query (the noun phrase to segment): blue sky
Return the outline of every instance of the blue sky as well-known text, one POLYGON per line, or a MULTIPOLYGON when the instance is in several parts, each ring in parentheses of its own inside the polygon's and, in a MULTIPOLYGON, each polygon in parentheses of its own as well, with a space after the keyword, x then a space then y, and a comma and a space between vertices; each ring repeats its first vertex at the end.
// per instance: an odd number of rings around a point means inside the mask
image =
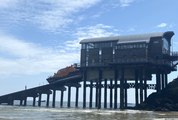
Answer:
MULTIPOLYGON (((170 30, 175 32, 175 36, 173 38, 173 49, 178 51, 178 14, 176 13, 178 10, 178 0, 72 0, 0 0, 0 85, 1 83, 0 91, 0 95, 24 89, 25 84, 28 88, 48 83, 44 80, 61 68, 69 65, 73 63, 78 63, 80 59, 80 48, 79 41, 85 38, 108 36, 122 35, 142 33, 166 31, 170 30)), ((178 75, 178 73, 176 72, 171 75, 173 77, 178 75)))

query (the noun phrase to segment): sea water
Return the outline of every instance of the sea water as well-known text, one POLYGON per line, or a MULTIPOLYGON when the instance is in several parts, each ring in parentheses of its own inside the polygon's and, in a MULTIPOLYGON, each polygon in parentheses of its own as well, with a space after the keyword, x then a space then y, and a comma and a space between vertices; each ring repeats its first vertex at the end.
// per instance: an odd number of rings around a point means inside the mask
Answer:
POLYGON ((108 110, 100 109, 102 110, 92 109, 72 108, 58 108, 60 107, 52 108, 41 107, 23 106, 14 106, 0 105, 0 120, 178 120, 178 112, 156 112, 150 111, 130 110, 122 110, 116 109, 118 110, 114 110, 106 109, 108 110))

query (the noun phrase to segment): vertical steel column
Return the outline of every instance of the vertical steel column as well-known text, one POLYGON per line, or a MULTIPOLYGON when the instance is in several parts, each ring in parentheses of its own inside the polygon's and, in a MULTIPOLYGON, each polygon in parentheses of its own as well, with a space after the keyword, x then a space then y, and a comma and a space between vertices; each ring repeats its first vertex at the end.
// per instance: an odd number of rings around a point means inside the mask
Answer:
POLYGON ((107 79, 105 79, 104 82, 104 108, 107 108, 107 79))
POLYGON ((113 104, 112 106, 113 102, 113 89, 112 78, 110 81, 110 108, 112 108, 113 104))
POLYGON ((92 104, 93 100, 92 102, 93 98, 93 81, 91 79, 90 84, 90 97, 89 108, 92 108, 92 104))
POLYGON ((40 108, 41 104, 41 101, 42 93, 39 93, 38 105, 40 108))
POLYGON ((147 96, 147 81, 146 76, 145 74, 144 83, 144 100, 146 100, 147 96))
POLYGON ((14 105, 14 99, 11 99, 8 104, 9 105, 14 105))
POLYGON ((168 82, 168 77, 166 72, 165 74, 165 88, 167 86, 168 82))
POLYGON ((33 97, 33 106, 35 106, 36 101, 36 97, 33 97))
POLYGON ((10 101, 9 99, 8 105, 14 105, 14 100, 12 98, 10 101))
POLYGON ((138 71, 139 70, 135 69, 135 103, 137 107, 138 105, 138 71))
POLYGON ((14 105, 14 101, 13 98, 10 102, 10 105, 14 105))
POLYGON ((117 109, 117 86, 118 74, 118 70, 116 68, 115 70, 114 83, 115 84, 114 87, 114 109, 117 109))
POLYGON ((162 73, 161 76, 161 80, 162 86, 161 84, 161 89, 164 89, 165 87, 165 80, 164 73, 162 73))
POLYGON ((140 73, 139 77, 140 81, 140 103, 143 103, 143 69, 140 69, 140 73))
POLYGON ((71 97, 71 86, 68 86, 68 98, 67 107, 69 108, 70 107, 71 97))
POLYGON ((65 91, 61 90, 61 95, 60 106, 62 109, 63 105, 63 100, 64 92, 65 91))
POLYGON ((96 80, 96 88, 95 101, 95 108, 98 108, 98 92, 99 94, 98 89, 98 80, 96 80))
POLYGON ((157 92, 160 92, 161 88, 160 90, 160 73, 158 71, 156 74, 156 88, 157 92))
POLYGON ((124 103, 125 101, 125 106, 123 107, 127 108, 127 101, 128 103, 127 99, 127 95, 128 97, 127 92, 127 80, 125 78, 124 83, 124 94, 125 98, 124 103))
POLYGON ((28 105, 27 104, 27 97, 25 97, 24 100, 24 106, 28 105))
POLYGON ((56 90, 53 90, 53 97, 52 106, 54 109, 55 105, 56 95, 56 90))
POLYGON ((22 98, 20 101, 20 106, 22 106, 23 102, 22 98))
POLYGON ((86 86, 87 74, 87 70, 84 70, 84 74, 83 87, 83 108, 86 108, 86 86))
POLYGON ((102 83, 101 85, 102 79, 102 71, 103 70, 99 69, 99 82, 98 80, 99 84, 99 88, 98 93, 99 91, 98 100, 98 109, 101 109, 101 95, 102 83))
POLYGON ((125 100, 124 95, 124 68, 121 68, 121 73, 120 86, 120 109, 124 109, 124 98, 125 100))
POLYGON ((76 98, 75 107, 77 108, 78 107, 78 103, 79 93, 79 87, 76 87, 76 98))
POLYGON ((47 94, 47 98, 46 107, 49 107, 49 104, 50 94, 47 94))

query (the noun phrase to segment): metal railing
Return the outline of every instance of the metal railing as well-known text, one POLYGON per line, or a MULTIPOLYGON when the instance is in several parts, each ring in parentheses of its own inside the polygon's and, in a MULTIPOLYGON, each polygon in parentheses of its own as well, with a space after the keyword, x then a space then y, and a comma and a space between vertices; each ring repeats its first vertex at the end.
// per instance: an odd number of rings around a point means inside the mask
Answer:
POLYGON ((76 68, 80 67, 80 63, 75 63, 72 65, 76 68))
MULTIPOLYGON (((162 65, 170 67, 174 67, 174 69, 177 69, 174 63, 175 62, 170 61, 166 59, 160 59, 144 58, 119 58, 117 59, 113 59, 113 61, 108 60, 104 60, 99 62, 89 63, 87 64, 83 63, 82 62, 81 67, 93 67, 106 66, 110 66, 112 64, 139 64, 150 63, 154 65, 162 65)), ((174 52, 174 53, 171 54, 178 57, 178 52, 174 52)), ((76 65, 79 66, 81 65, 76 65)))
MULTIPOLYGON (((156 84, 146 84, 146 85, 138 83, 137 85, 134 83, 125 83, 123 86, 123 87, 128 89, 132 88, 136 88, 137 86, 138 89, 143 88, 144 90, 144 88, 156 90, 156 84)), ((93 88, 99 87, 104 88, 105 86, 105 84, 103 84, 99 85, 95 84, 90 85, 92 84, 86 84, 86 87, 95 87, 93 88)), ((107 85, 106 84, 107 88, 111 89, 115 88, 115 86, 113 83, 112 85, 108 84, 107 85)), ((117 84, 117 88, 120 88, 122 86, 119 84, 117 84)))
POLYGON ((177 56, 178 58, 178 52, 171 52, 171 56, 177 56))

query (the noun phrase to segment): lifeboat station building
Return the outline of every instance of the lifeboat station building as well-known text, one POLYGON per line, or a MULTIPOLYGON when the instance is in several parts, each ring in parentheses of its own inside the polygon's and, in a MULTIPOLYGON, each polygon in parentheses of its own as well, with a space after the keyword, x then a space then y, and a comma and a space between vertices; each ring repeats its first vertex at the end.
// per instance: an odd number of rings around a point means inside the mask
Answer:
POLYGON ((177 71, 176 67, 178 63, 178 53, 172 51, 172 38, 175 32, 171 31, 164 32, 143 34, 122 36, 108 37, 85 39, 80 42, 81 46, 81 58, 79 67, 77 64, 65 68, 60 70, 55 74, 47 79, 49 84, 44 85, 0 96, 0 104, 4 104, 13 105, 15 100, 18 100, 20 105, 26 106, 28 97, 33 97, 33 106, 36 106, 36 98, 38 98, 38 106, 41 107, 42 97, 43 93, 47 96, 46 101, 46 106, 49 107, 50 96, 52 93, 52 107, 55 107, 56 103, 56 91, 60 91, 60 107, 63 107, 63 102, 64 94, 68 95, 67 96, 67 108, 71 107, 71 101, 75 101, 75 108, 79 107, 79 96, 82 96, 83 108, 101 108, 108 109, 106 108, 115 109, 119 108, 122 109, 129 108, 128 101, 130 97, 128 93, 131 88, 133 89, 133 95, 135 102, 136 106, 143 102, 147 97, 148 89, 152 89, 159 92, 167 86, 168 82, 168 75, 173 71, 177 71), (154 78, 155 82, 150 85, 148 81, 153 81, 153 75, 157 77, 154 78), (81 85, 83 88, 83 92, 80 94, 81 85), (71 98, 71 94, 75 96, 71 98), (73 86, 74 90, 71 89, 73 86))
POLYGON ((85 88, 90 87, 89 103, 89 107, 92 107, 92 102, 94 101, 97 108, 101 108, 101 102, 104 98, 104 108, 108 107, 107 106, 107 97, 110 96, 110 108, 118 108, 118 103, 121 109, 127 108, 128 98, 127 91, 130 87, 135 89, 135 104, 137 105, 143 102, 147 97, 147 89, 156 89, 158 93, 161 89, 165 88, 168 82, 168 74, 172 72, 177 70, 175 61, 176 62, 178 54, 172 51, 171 52, 171 48, 172 38, 175 32, 169 31, 165 32, 153 33, 144 34, 132 35, 123 36, 107 37, 85 39, 80 42, 81 46, 81 52, 80 69, 83 74, 83 83, 84 81, 83 90, 83 107, 86 108, 86 97, 88 98, 86 94, 88 89, 85 88), (156 84, 147 84, 147 81, 152 81, 152 75, 156 75, 156 84), (93 99, 93 88, 95 88, 95 97, 95 101, 93 99), (110 93, 107 92, 107 89, 110 89, 110 93), (111 102, 114 101, 114 103, 111 102))

